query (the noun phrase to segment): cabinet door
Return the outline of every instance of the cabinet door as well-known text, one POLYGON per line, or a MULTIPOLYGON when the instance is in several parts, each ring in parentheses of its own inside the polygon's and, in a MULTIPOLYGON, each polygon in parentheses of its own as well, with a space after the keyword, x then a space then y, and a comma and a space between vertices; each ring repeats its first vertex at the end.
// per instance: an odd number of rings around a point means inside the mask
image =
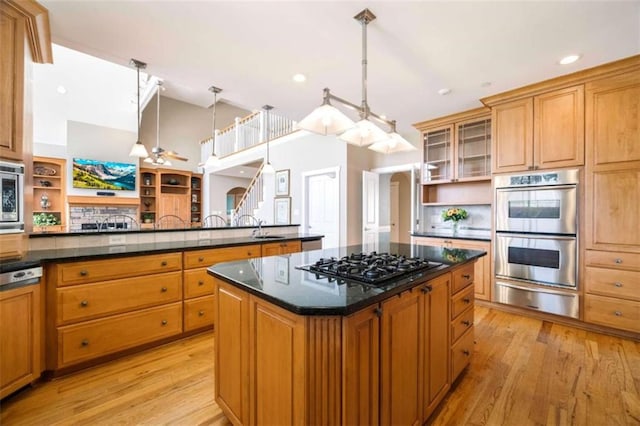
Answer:
POLYGON ((530 169, 533 164, 533 98, 525 99, 506 103, 492 107, 492 123, 493 145, 492 153, 493 163, 492 171, 495 173, 525 171, 530 169))
POLYGON ((0 38, 2 45, 0 60, 0 157, 17 160, 23 160, 23 131, 24 87, 25 19, 3 2, 0 6, 0 38))
POLYGON ((422 424, 422 371, 423 365, 421 358, 424 331, 420 319, 420 297, 421 293, 417 288, 382 302, 381 328, 380 385, 380 425, 417 425, 422 424))
POLYGON ((24 287, 0 292, 0 399, 36 379, 40 376, 40 339, 41 335, 40 312, 40 285, 24 287))
POLYGON ((226 414, 234 424, 249 424, 249 350, 249 297, 247 293, 216 278, 217 293, 214 298, 218 305, 214 310, 216 329, 215 374, 215 400, 224 409, 226 414), (223 364, 224 369, 220 368, 223 364))
POLYGON ((459 123, 456 128, 456 145, 455 143, 456 173, 455 180, 488 180, 491 176, 491 119, 489 117, 479 120, 474 120, 469 122, 459 123))
POLYGON ((449 289, 451 282, 451 274, 446 274, 427 283, 431 290, 423 296, 423 320, 425 329, 424 348, 424 364, 423 381, 424 385, 422 422, 426 421, 438 404, 444 397, 450 388, 449 373, 450 366, 449 353, 449 328, 445 325, 449 323, 449 289))
POLYGON ((580 85, 543 94, 534 98, 534 162, 535 168, 544 169, 584 165, 584 87, 580 85))
POLYGON ((160 204, 158 207, 158 218, 165 215, 174 215, 178 216, 188 225, 190 222, 190 202, 188 194, 162 194, 160 198, 160 204))
POLYGON ((454 132, 453 124, 445 127, 427 131, 423 133, 424 148, 423 155, 423 167, 422 178, 423 184, 438 183, 445 181, 452 181, 454 172, 453 157, 453 130, 454 132))
POLYGON ((251 416, 249 424, 262 425, 305 425, 306 405, 306 354, 304 318, 294 314, 258 298, 251 297, 250 323, 249 334, 252 340, 249 351, 251 355, 250 366, 251 387, 250 392, 251 416))
POLYGON ((343 383, 342 396, 343 400, 342 409, 342 423, 346 425, 377 425, 379 421, 379 350, 380 346, 379 325, 379 318, 374 307, 370 307, 343 318, 343 349, 344 353, 342 370, 343 383))

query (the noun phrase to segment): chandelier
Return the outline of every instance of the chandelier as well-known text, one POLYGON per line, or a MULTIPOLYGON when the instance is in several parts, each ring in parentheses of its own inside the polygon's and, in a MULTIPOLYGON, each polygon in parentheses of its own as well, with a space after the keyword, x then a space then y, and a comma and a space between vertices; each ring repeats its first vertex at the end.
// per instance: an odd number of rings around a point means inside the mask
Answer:
POLYGON ((396 120, 389 120, 371 111, 367 102, 367 25, 377 18, 369 9, 365 9, 353 17, 362 25, 362 101, 360 106, 350 102, 331 93, 329 88, 325 88, 323 92, 323 103, 298 123, 298 128, 324 135, 337 134, 340 139, 357 146, 368 146, 373 150, 384 153, 389 153, 416 149, 413 145, 396 132, 396 120), (331 104, 332 100, 358 112, 360 120, 355 122, 331 104), (373 120, 389 127, 389 132, 380 128, 373 120))

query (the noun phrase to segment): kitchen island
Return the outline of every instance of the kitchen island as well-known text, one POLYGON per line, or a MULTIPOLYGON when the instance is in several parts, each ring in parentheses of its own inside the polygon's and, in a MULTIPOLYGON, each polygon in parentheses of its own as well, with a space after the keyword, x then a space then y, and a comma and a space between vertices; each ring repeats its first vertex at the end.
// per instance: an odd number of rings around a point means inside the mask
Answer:
POLYGON ((374 285, 351 278, 336 278, 308 270, 310 265, 323 264, 328 258, 340 259, 364 252, 362 245, 221 263, 207 269, 215 280, 216 319, 215 400, 234 424, 423 424, 450 390, 451 384, 468 364, 473 351, 473 282, 474 262, 486 252, 471 250, 456 250, 455 256, 440 247, 387 243, 379 241, 378 254, 395 254, 411 260, 417 258, 429 261, 429 266, 397 275, 374 285))

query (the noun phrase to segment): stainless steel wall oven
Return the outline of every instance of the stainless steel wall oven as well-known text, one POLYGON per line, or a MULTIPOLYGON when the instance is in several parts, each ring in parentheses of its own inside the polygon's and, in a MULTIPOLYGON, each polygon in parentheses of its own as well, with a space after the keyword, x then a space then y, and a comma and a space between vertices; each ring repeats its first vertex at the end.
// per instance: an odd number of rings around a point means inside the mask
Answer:
POLYGON ((579 318, 578 275, 578 216, 577 211, 579 170, 564 170, 513 175, 502 175, 494 178, 496 223, 495 231, 495 301, 565 316, 579 318))

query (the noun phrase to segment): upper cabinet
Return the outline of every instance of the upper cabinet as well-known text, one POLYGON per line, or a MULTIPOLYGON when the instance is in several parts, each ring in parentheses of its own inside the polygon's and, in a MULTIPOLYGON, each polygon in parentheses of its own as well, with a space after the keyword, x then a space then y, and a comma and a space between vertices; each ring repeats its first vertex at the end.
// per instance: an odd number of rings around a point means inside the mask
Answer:
POLYGON ((202 220, 202 175, 185 171, 169 169, 157 169, 143 168, 139 171, 141 176, 140 193, 140 217, 141 223, 157 223, 162 216, 170 215, 179 217, 171 227, 184 227, 199 226, 202 220))
POLYGON ((512 172, 578 166, 584 165, 584 89, 582 84, 529 97, 492 105, 492 120, 494 137, 493 150, 493 173, 512 172))
POLYGON ((473 110, 415 124, 414 125, 422 134, 424 144, 423 159, 422 181, 424 185, 463 181, 484 180, 489 180, 491 175, 491 116, 488 108, 479 108, 473 110))

